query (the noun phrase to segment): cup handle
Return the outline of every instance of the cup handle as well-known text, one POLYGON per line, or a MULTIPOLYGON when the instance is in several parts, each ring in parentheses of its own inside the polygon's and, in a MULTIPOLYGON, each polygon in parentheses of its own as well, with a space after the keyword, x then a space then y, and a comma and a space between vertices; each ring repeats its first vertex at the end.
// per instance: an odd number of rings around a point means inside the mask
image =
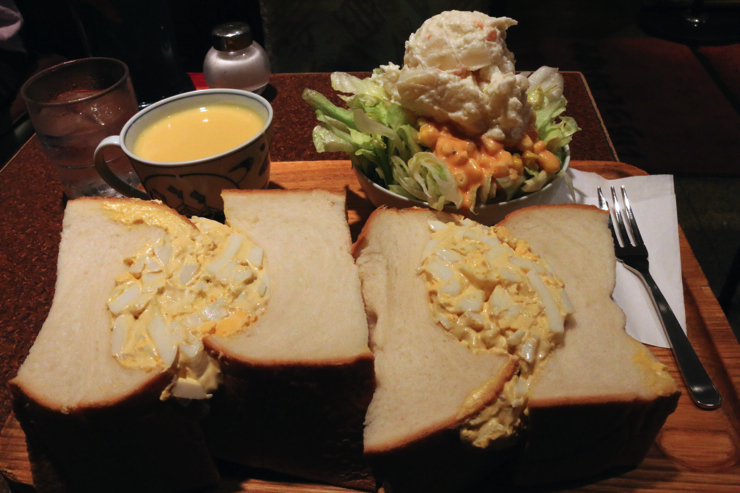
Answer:
POLYGON ((114 135, 104 138, 97 147, 94 153, 94 161, 96 169, 105 182, 106 182, 113 188, 120 193, 126 196, 147 200, 151 199, 148 194, 124 182, 110 170, 103 155, 104 148, 111 146, 116 146, 120 147, 120 136, 114 135))

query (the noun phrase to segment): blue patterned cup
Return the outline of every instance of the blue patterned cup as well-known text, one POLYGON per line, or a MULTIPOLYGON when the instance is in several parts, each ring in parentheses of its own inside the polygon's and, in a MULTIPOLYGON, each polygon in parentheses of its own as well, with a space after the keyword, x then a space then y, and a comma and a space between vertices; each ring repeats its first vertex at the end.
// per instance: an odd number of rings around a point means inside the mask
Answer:
POLYGON ((223 211, 222 189, 256 189, 265 188, 269 182, 270 160, 269 155, 272 133, 273 110, 269 102, 260 96, 247 91, 228 89, 208 89, 180 94, 151 105, 134 115, 124 126, 120 134, 104 138, 95 151, 95 165, 98 172, 106 182, 123 195, 147 200, 156 198, 185 216, 215 217, 223 211), (201 159, 181 162, 158 162, 146 160, 134 154, 132 150, 141 132, 152 124, 174 113, 185 109, 223 103, 244 106, 256 112, 265 123, 261 131, 252 138, 240 145, 225 152, 201 159), (108 168, 104 156, 106 147, 118 147, 126 154, 146 191, 135 188, 121 180, 108 168))

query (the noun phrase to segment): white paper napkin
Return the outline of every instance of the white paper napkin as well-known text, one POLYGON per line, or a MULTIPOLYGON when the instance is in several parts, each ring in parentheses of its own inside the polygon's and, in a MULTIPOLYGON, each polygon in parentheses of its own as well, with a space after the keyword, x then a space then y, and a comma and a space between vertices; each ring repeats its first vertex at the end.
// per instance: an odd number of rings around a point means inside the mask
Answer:
MULTIPOLYGON (((610 186, 625 186, 641 233, 649 252, 650 271, 685 332, 686 322, 683 292, 676 206, 673 177, 669 175, 657 175, 634 177, 608 181, 596 174, 569 169, 567 173, 571 178, 575 193, 573 198, 563 180, 558 181, 559 189, 551 203, 572 203, 574 198, 576 203, 598 206, 597 187, 601 186, 607 200, 612 204, 610 186)), ((646 344, 661 347, 670 347, 657 313, 645 287, 639 278, 617 262, 616 285, 613 298, 626 314, 626 330, 634 338, 646 344)), ((621 201, 621 192, 617 187, 617 192, 621 201)))

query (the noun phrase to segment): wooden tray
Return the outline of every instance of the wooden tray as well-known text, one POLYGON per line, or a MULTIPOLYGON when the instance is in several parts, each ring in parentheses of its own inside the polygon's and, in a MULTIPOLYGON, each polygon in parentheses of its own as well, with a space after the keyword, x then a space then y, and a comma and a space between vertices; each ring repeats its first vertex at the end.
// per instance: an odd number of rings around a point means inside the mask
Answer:
MULTIPOLYGON (((645 460, 638 468, 615 476, 599 479, 574 487, 556 488, 562 491, 612 492, 641 491, 706 491, 739 493, 740 487, 740 347, 681 230, 680 240, 688 335, 705 367, 722 394, 724 401, 722 408, 715 411, 703 411, 694 406, 684 390, 675 413, 670 416, 645 460)), ((348 161, 311 161, 307 162, 276 162, 272 164, 271 188, 318 188, 347 193, 348 219, 353 237, 356 238, 373 207, 366 199, 352 172, 348 161)), ((228 466, 223 472, 223 479, 217 491, 261 493, 326 493, 351 491, 339 487, 299 482, 293 479, 252 469, 228 466)), ((32 484, 24 434, 12 414, 0 434, 0 471, 11 481, 24 484, 32 484)), ((574 161, 570 165, 576 169, 597 173, 609 179, 646 174, 641 170, 625 164, 612 162, 574 161)), ((650 347, 656 357, 666 364, 677 381, 682 382, 670 349, 650 347)))

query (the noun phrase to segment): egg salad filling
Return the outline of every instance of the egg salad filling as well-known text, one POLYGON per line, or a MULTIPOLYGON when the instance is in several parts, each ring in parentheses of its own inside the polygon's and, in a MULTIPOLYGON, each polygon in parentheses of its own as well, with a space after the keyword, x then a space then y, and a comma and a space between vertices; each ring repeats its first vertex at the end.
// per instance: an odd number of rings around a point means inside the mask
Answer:
POLYGON ((147 245, 123 261, 129 269, 117 278, 107 304, 112 320, 111 353, 123 367, 148 371, 163 367, 174 373, 173 383, 162 393, 162 399, 173 397, 192 399, 206 399, 218 385, 219 366, 205 351, 202 340, 207 335, 230 336, 245 330, 264 313, 269 299, 270 288, 263 250, 242 233, 215 221, 194 217, 190 220, 197 228, 192 228, 180 218, 147 203, 118 203, 106 205, 106 212, 115 220, 131 225, 140 223, 161 227, 167 233, 153 244, 147 245))
POLYGON ((445 330, 473 351, 489 351, 510 354, 517 358, 519 368, 516 375, 496 397, 492 388, 485 386, 469 396, 459 414, 461 437, 477 446, 485 447, 496 438, 513 434, 527 410, 529 382, 537 367, 563 339, 565 317, 575 311, 562 283, 548 268, 542 259, 531 251, 526 242, 515 238, 503 227, 486 227, 469 219, 463 219, 457 222, 430 221, 431 239, 426 247, 419 271, 426 285, 434 317, 445 330))

